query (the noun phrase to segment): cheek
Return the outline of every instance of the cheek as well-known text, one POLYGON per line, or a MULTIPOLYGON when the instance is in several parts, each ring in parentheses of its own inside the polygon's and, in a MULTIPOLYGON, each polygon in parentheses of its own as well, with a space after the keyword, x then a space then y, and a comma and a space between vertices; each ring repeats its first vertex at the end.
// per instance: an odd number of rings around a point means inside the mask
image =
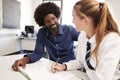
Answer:
POLYGON ((80 21, 76 19, 76 20, 73 21, 75 26, 79 32, 80 28, 81 30, 81 21, 80 21))

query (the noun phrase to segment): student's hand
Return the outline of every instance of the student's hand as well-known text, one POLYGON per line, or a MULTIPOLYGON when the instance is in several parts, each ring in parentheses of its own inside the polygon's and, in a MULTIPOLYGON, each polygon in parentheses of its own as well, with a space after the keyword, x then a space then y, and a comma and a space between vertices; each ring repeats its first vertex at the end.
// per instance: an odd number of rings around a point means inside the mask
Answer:
POLYGON ((26 65, 29 61, 29 58, 28 57, 24 57, 24 58, 17 60, 16 60, 12 66, 12 69, 15 71, 19 71, 19 66, 20 66, 24 69, 26 65))
POLYGON ((51 69, 53 73, 60 71, 62 71, 66 70, 67 66, 64 64, 54 63, 51 65, 51 69))

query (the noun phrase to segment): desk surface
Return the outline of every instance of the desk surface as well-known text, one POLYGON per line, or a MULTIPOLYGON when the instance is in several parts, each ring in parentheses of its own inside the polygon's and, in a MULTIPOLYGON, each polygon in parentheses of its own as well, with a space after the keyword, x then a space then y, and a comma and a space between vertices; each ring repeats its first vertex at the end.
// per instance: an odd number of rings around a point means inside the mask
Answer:
MULTIPOLYGON (((0 80, 28 80, 20 73, 12 70, 11 66, 14 62, 14 61, 23 57, 23 54, 20 54, 18 55, 4 56, 0 56, 0 80)), ((89 80, 86 75, 82 72, 75 70, 73 71, 68 71, 71 73, 75 74, 78 78, 77 79, 78 80, 78 79, 79 77, 80 79, 79 80, 83 80, 81 79, 85 80, 89 80)))
POLYGON ((13 71, 11 67, 11 66, 14 62, 16 60, 22 58, 22 55, 14 55, 10 56, 0 56, 0 80, 28 80, 24 77, 23 76, 21 73, 13 71))

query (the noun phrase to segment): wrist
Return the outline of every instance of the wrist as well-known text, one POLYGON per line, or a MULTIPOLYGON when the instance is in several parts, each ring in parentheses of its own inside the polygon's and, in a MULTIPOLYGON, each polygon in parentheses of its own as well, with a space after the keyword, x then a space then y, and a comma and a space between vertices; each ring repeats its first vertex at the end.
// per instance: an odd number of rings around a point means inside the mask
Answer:
POLYGON ((24 57, 22 60, 26 63, 29 63, 30 61, 28 57, 24 57))

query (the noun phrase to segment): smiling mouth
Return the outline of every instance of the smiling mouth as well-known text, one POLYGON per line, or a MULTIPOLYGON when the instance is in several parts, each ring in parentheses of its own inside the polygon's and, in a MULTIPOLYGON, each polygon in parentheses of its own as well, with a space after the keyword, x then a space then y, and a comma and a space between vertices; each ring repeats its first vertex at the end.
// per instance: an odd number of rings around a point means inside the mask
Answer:
POLYGON ((51 26, 52 28, 56 27, 56 24, 55 24, 51 26))
POLYGON ((46 25, 46 29, 51 30, 55 28, 56 26, 57 28, 57 24, 55 22, 55 24, 47 26, 46 25))

